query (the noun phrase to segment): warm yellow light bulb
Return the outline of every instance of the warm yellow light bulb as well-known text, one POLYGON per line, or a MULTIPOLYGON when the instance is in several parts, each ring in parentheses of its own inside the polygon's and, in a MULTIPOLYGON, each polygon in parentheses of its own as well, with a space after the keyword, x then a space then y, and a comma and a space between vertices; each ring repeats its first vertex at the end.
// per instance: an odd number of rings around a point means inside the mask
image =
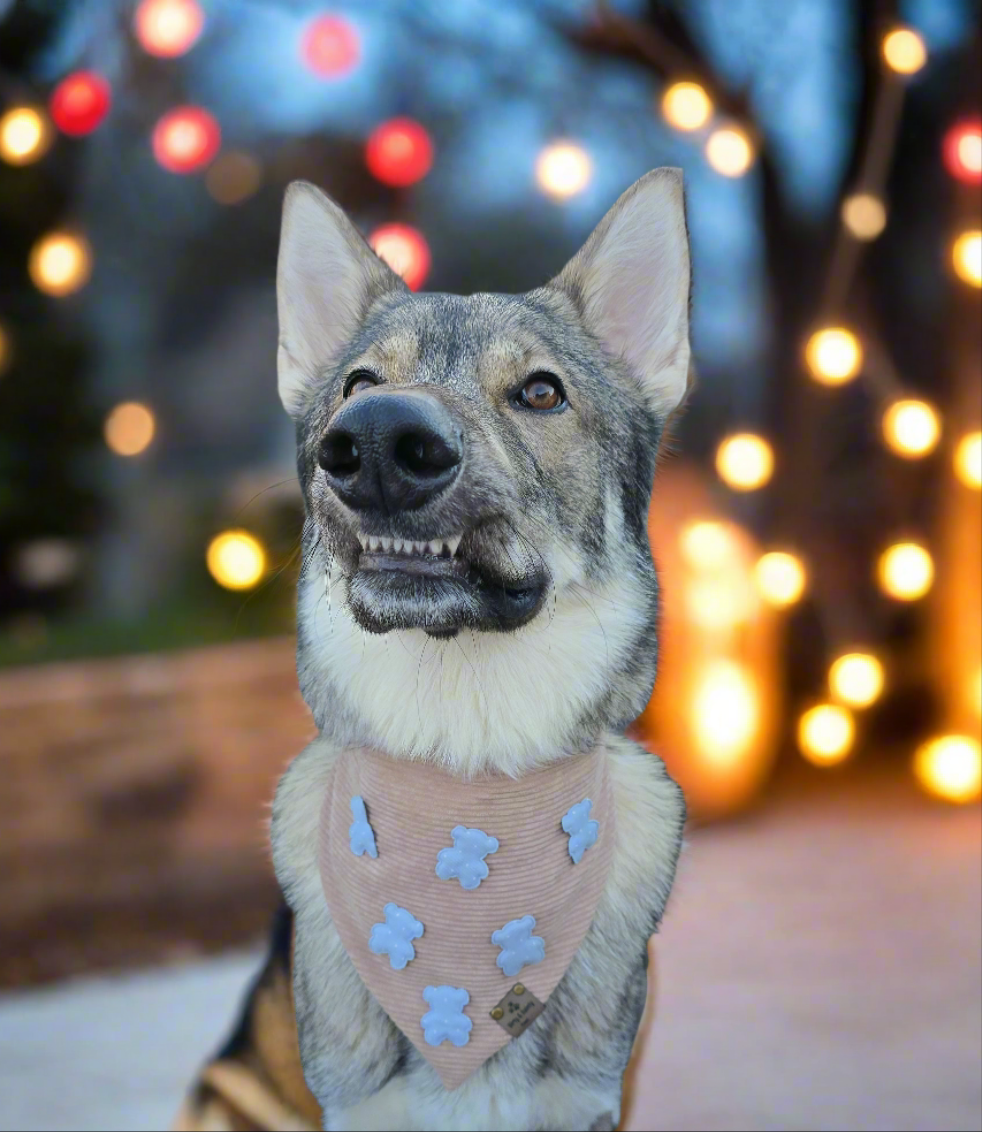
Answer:
POLYGON ((716 455, 716 467, 721 479, 731 488, 741 491, 755 490, 765 485, 773 475, 774 463, 773 450, 765 439, 753 433, 740 433, 724 439, 719 446, 716 455))
POLYGON ((680 534, 679 543, 683 558, 690 567, 699 571, 717 571, 729 563, 734 552, 734 540, 729 526, 722 522, 711 520, 698 520, 685 526, 680 534))
POLYGON ((707 665, 697 682, 692 702, 692 725, 696 744, 708 762, 721 767, 732 766, 746 756, 759 728, 760 711, 759 696, 753 680, 746 668, 731 660, 716 660, 707 665))
POLYGON ((726 177, 736 178, 745 174, 752 164, 755 156, 752 142, 744 130, 734 126, 716 129, 707 140, 705 151, 708 162, 715 171, 726 177))
POLYGON ((982 486, 982 432, 977 431, 964 436, 958 443, 954 457, 954 466, 957 477, 964 485, 979 490, 982 486))
POLYGON ((21 106, 10 109, 0 117, 0 157, 9 164, 17 166, 29 164, 41 158, 49 147, 52 139, 52 131, 47 117, 40 111, 32 107, 21 106))
POLYGON ((911 399, 896 401, 887 408, 882 421, 883 434, 887 444, 894 452, 906 458, 918 458, 929 454, 937 445, 941 430, 940 420, 935 408, 923 401, 911 399))
POLYGON ((773 606, 786 607, 799 601, 805 590, 807 582, 806 571, 800 559, 792 553, 778 551, 765 553, 756 563, 754 573, 756 585, 763 599, 773 606))
POLYGON ((563 141, 553 143, 543 149, 537 159, 535 169, 536 181, 543 192, 554 199, 563 200, 578 194, 586 188, 592 177, 592 162, 586 151, 580 146, 571 142, 563 141))
POLYGON ((859 708, 869 707, 881 696, 884 686, 884 671, 881 662, 872 654, 856 652, 840 656, 832 664, 829 671, 829 684, 831 693, 835 699, 852 707, 859 708))
POLYGON ((662 101, 662 112, 665 119, 671 126, 684 131, 691 131, 699 129, 707 123, 713 111, 713 104, 704 88, 698 83, 685 81, 674 83, 665 91, 662 101))
POLYGON ((91 255, 87 242, 71 232, 55 232, 42 237, 31 250, 28 267, 31 278, 39 290, 56 297, 64 297, 80 289, 87 281, 91 272, 91 255))
POLYGON ((956 274, 965 282, 977 288, 982 287, 982 232, 976 230, 962 233, 955 241, 952 247, 952 261, 956 274))
POLYGON ((820 704, 806 711, 798 721, 798 747, 807 760, 818 766, 832 766, 842 761, 848 756, 854 741, 855 729, 851 713, 843 706, 832 704, 820 704))
POLYGON ((129 457, 135 456, 146 450, 152 441, 155 433, 155 419, 151 410, 145 405, 135 402, 126 402, 118 405, 107 416, 104 426, 104 435, 108 447, 118 455, 129 457))
POLYGON ((982 751, 977 739, 960 735, 947 735, 930 740, 919 747, 914 756, 914 772, 921 786, 929 793, 952 803, 966 803, 976 800, 982 792, 982 751))
POLYGON ((809 370, 816 381, 831 386, 844 384, 855 377, 863 364, 863 352, 858 338, 848 329, 841 327, 828 327, 815 332, 810 338, 806 346, 805 357, 809 370))
POLYGON ((907 75, 913 74, 922 69, 927 60, 927 50, 922 37, 911 28, 895 28, 885 36, 882 42, 882 55, 889 68, 900 74, 907 75))
POLYGON ((878 577, 880 585, 886 594, 898 600, 912 601, 923 597, 932 586, 934 575, 934 565, 931 556, 925 548, 915 543, 898 543, 887 548, 880 557, 878 564, 878 577))
POLYGON ((869 241, 876 239, 884 230, 887 220, 886 208, 880 198, 868 193, 858 193, 849 196, 843 202, 841 212, 843 222, 850 233, 858 240, 869 241))
POLYGON ((249 532, 242 530, 230 530, 217 535, 209 544, 206 554, 207 568, 217 583, 230 590, 244 590, 252 588, 259 582, 265 572, 266 556, 262 544, 249 532))

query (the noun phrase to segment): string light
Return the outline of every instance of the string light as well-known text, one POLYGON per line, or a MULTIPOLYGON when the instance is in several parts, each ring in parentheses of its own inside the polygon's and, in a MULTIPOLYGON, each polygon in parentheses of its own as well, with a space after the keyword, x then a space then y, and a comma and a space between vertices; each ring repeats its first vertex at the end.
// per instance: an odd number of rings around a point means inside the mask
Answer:
POLYGON ((154 155, 160 165, 168 171, 178 174, 189 174, 208 164, 218 152, 221 142, 221 131, 214 117, 202 108, 191 106, 182 106, 172 110, 160 118, 152 133, 152 146, 154 155))
POLYGON ((87 281, 91 272, 91 254, 88 244, 81 236, 68 232, 53 232, 43 237, 35 244, 30 253, 28 265, 30 277, 39 290, 55 297, 64 297, 80 289, 87 281))
POLYGON ((404 224, 392 223, 377 228, 369 238, 369 243, 375 251, 406 283, 410 290, 418 290, 427 277, 431 263, 430 250, 424 238, 416 229, 404 224))
POLYGON ((954 453, 954 467, 957 478, 966 486, 977 490, 982 489, 982 432, 977 431, 964 436, 959 442, 954 453))
POLYGON ((881 697, 885 681, 883 666, 876 656, 868 653, 856 652, 842 655, 831 664, 828 677, 830 690, 835 699, 854 708, 864 708, 870 706, 881 697))
POLYGON ((46 116, 35 107, 21 106, 10 109, 0 117, 0 157, 10 165, 19 166, 30 164, 42 157, 49 147, 52 139, 52 133, 46 116))
POLYGON ((420 181, 430 170, 433 160, 433 145, 429 135, 422 125, 410 118, 397 118, 383 123, 372 132, 366 146, 366 163, 371 173, 382 183, 397 187, 406 187, 420 181))
POLYGON ((104 426, 104 437, 109 448, 118 455, 129 457, 135 456, 145 451, 152 441, 155 433, 155 419, 151 410, 146 406, 137 402, 125 402, 114 407, 107 417, 104 426))
POLYGON ((853 745, 855 734, 855 727, 851 713, 844 706, 833 704, 820 704, 808 710, 800 717, 797 732, 799 749, 807 760, 818 766, 825 767, 841 763, 848 755, 853 745))
POLYGON ((923 546, 915 543, 898 543, 887 548, 879 558, 877 571, 880 586, 887 595, 897 600, 914 601, 924 596, 930 590, 934 577, 934 565, 931 556, 923 546))
POLYGON ((359 37, 350 23, 338 15, 326 14, 316 18, 308 24, 301 41, 301 55, 307 66, 317 75, 326 78, 337 79, 350 72, 358 63, 360 55, 359 37))
POLYGON ((804 594, 807 584, 807 575, 804 565, 798 557, 791 553, 783 551, 773 551, 763 554, 755 566, 754 573, 755 581, 762 598, 770 604, 779 608, 787 607, 798 602, 804 594))
POLYGON ((843 222, 851 234, 858 240, 867 241, 875 240, 884 230, 887 220, 886 208, 880 198, 868 193, 858 193, 845 198, 842 205, 841 214, 843 222))
POLYGON ((882 425, 885 441, 894 452, 906 458, 918 458, 929 454, 937 446, 941 429, 940 420, 934 408, 924 401, 916 400, 899 400, 890 405, 883 416, 882 425))
POLYGON ((710 166, 721 175, 731 178, 743 176, 750 169, 755 156, 752 142, 745 131, 734 125, 715 130, 707 140, 705 153, 710 166))
POLYGON ((720 767, 733 765, 746 754, 759 729, 760 713, 759 696, 753 680, 746 668, 732 660, 716 660, 707 665, 695 687, 691 706, 693 731, 696 744, 708 761, 720 767))
POLYGON ((541 190, 555 200, 565 200, 582 192, 592 179, 592 161, 587 152, 580 146, 572 142, 560 141, 548 145, 540 153, 535 164, 535 178, 541 190))
POLYGON ((982 792, 982 751, 976 739, 961 735, 947 735, 934 738, 921 745, 914 754, 914 773, 921 786, 929 793, 950 802, 962 804, 976 800, 982 792))
POLYGON ((959 180, 969 184, 979 184, 982 180, 982 121, 976 119, 957 123, 948 130, 943 141, 943 154, 945 163, 950 173, 959 180))
POLYGON ((109 83, 101 76, 89 71, 80 71, 69 75, 57 85, 51 95, 49 106, 52 119, 61 131, 70 136, 84 136, 95 130, 105 119, 110 109, 111 97, 109 83))
POLYGON ((716 571, 731 562, 734 551, 734 540, 728 525, 714 520, 699 520, 686 525, 680 534, 679 543, 683 557, 689 566, 699 571, 716 571))
POLYGON ((134 14, 134 33, 142 48, 149 54, 160 57, 177 57, 187 52, 199 38, 204 25, 204 12, 196 0, 142 0, 134 14))
POLYGON ((207 568, 217 583, 228 590, 245 590, 253 588, 263 577, 266 567, 266 553, 260 541, 246 530, 228 530, 214 537, 209 544, 206 553, 207 568))
POLYGON ((713 104, 705 89, 698 82, 675 82, 664 92, 661 105, 662 113, 667 123, 677 129, 684 131, 692 131, 700 129, 707 123, 713 112, 713 104))
POLYGON ((771 446, 760 436, 750 433, 742 433, 724 439, 718 447, 716 457, 716 467, 721 479, 734 490, 745 491, 755 490, 765 485, 773 476, 774 458, 771 446))
POLYGON ((258 161, 250 154, 240 151, 230 151, 221 155, 210 165, 205 174, 205 186, 210 195, 217 203, 230 206, 241 203, 256 192, 262 180, 262 170, 258 161))
POLYGON ((863 363, 862 347, 856 335, 844 327, 828 327, 815 332, 808 341, 805 352, 805 360, 813 378, 821 384, 837 386, 852 380, 859 371, 863 363))
POLYGON ((982 231, 972 230, 963 233, 957 237, 952 248, 952 262, 956 273, 962 281, 977 288, 982 287, 982 231))
POLYGON ((923 68, 927 60, 927 52, 925 44, 921 36, 911 28, 901 27, 893 30, 886 35, 882 42, 882 53, 884 60, 889 68, 899 74, 908 75, 914 74, 923 68))

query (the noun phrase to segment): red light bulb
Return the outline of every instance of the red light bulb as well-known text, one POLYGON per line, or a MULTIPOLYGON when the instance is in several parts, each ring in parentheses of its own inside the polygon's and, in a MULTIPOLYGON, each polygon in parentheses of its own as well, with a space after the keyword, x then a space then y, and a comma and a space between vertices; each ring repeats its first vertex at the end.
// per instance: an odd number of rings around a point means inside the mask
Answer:
POLYGON ((405 282, 412 291, 418 290, 427 277, 432 262, 429 248, 421 233, 413 227, 398 223, 390 223, 377 228, 369 237, 369 243, 375 251, 405 282))
POLYGON ((218 152, 221 142, 220 128, 214 117, 203 109, 191 106, 183 106, 168 112, 157 122, 152 135, 152 146, 155 158, 168 171, 179 174, 189 174, 207 165, 218 152))
POLYGON ((400 187, 408 186, 422 179, 433 165, 433 144, 427 131, 415 120, 408 118, 396 118, 381 124, 371 133, 366 146, 366 163, 371 173, 384 184, 400 187))
POLYGON ((975 119, 961 121, 952 126, 946 133, 943 144, 943 153, 945 164, 950 174, 965 183, 972 184, 982 183, 982 121, 975 119))
POLYGON ((323 15, 310 22, 304 32, 301 47, 301 54, 308 67, 318 75, 329 78, 338 78, 352 70, 360 58, 360 45, 357 33, 348 21, 337 15, 323 15))
POLYGON ((110 87, 106 80, 94 72, 80 71, 69 75, 57 85, 51 95, 49 105, 52 119, 61 131, 70 136, 83 136, 95 130, 108 114, 111 101, 110 87))

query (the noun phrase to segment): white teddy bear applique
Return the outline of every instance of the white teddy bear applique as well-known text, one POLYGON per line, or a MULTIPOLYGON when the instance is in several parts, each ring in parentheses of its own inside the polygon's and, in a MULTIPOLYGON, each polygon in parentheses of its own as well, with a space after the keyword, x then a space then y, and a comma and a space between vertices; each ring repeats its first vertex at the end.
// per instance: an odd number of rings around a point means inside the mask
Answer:
POLYGON ((384 907, 385 922, 373 924, 369 940, 369 950, 375 955, 388 955, 392 970, 403 970, 415 957, 415 950, 412 941, 421 937, 424 932, 424 926, 407 910, 390 901, 384 907))
POLYGON ((435 873, 441 880, 459 879, 462 889, 475 890, 490 872, 483 858, 497 851, 499 844, 497 839, 486 834, 482 830, 458 825, 452 831, 454 846, 439 850, 435 873))
POLYGON ((427 986, 423 992, 423 998, 430 1007, 429 1011, 422 1016, 421 1022, 424 1032, 424 1039, 430 1046, 437 1046, 448 1040, 455 1046, 459 1047, 468 1043, 473 1021, 462 1012, 471 1000, 467 989, 444 985, 445 986, 427 986))
POLYGON ((496 960, 497 965, 507 977, 515 977, 523 967, 541 962, 545 956, 545 944, 543 938, 531 934, 536 925, 535 918, 529 914, 509 922, 502 928, 493 932, 491 936, 492 943, 502 949, 496 960))

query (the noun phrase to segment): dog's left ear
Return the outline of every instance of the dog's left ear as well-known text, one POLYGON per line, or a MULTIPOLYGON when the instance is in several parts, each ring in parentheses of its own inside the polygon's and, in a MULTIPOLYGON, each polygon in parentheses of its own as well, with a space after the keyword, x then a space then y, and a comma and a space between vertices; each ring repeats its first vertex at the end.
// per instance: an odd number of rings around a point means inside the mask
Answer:
POLYGON ((663 414, 679 405, 687 386, 690 353, 688 328, 690 269, 681 169, 660 168, 642 177, 618 199, 574 258, 550 285, 567 291, 581 311, 584 322, 612 355, 623 359, 654 407, 663 414))

